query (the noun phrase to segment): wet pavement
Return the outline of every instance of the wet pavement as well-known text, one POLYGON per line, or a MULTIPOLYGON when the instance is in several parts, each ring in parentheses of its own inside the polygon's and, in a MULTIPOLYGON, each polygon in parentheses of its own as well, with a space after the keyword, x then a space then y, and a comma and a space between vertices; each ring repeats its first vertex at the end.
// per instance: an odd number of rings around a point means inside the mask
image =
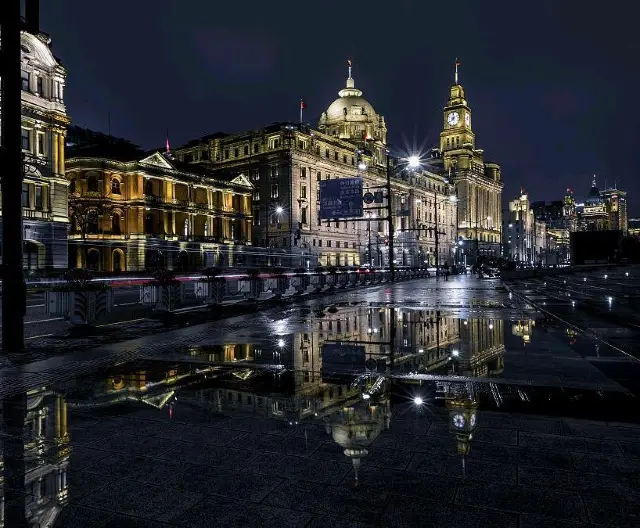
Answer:
POLYGON ((448 281, 416 281, 339 294, 215 322, 210 322, 1 370, 4 480, 4 524, 11 527, 24 511, 32 526, 359 526, 639 526, 640 414, 637 404, 639 383, 633 375, 634 359, 577 328, 539 311, 518 292, 508 292, 499 281, 461 277, 448 281))

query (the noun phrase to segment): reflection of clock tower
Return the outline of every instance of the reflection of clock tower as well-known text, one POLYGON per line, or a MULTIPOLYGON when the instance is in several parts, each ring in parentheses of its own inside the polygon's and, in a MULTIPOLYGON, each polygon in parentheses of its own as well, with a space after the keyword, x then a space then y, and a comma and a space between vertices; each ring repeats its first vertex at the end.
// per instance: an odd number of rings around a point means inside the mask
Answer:
POLYGON ((476 148, 472 124, 471 110, 465 98, 464 88, 459 84, 458 71, 459 64, 456 60, 454 83, 450 88, 450 95, 443 112, 443 129, 440 135, 440 149, 444 163, 444 169, 450 175, 455 186, 458 197, 458 233, 459 241, 457 261, 461 263, 474 264, 479 257, 500 257, 502 210, 501 202, 502 190, 501 172, 499 165, 484 161, 484 151, 476 148))

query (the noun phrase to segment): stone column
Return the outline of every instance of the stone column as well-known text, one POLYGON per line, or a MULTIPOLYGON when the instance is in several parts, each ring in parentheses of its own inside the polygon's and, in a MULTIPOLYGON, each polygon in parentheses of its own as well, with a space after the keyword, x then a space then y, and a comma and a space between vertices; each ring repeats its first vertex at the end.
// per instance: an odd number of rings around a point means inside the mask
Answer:
POLYGON ((58 158, 58 168, 59 166, 58 173, 64 176, 65 172, 65 154, 64 150, 65 146, 65 136, 61 134, 58 137, 58 145, 59 149, 58 158))
POLYGON ((58 174, 58 156, 59 152, 58 141, 59 136, 56 131, 52 131, 52 146, 51 150, 52 162, 52 170, 54 174, 58 174))

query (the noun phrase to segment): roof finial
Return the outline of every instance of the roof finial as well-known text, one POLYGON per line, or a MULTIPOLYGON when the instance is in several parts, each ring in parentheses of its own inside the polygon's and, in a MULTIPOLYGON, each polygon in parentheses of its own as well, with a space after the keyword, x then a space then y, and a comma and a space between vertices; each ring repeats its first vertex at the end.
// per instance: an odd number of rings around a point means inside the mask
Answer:
POLYGON ((348 77, 349 79, 352 78, 352 63, 350 59, 347 60, 348 70, 348 77))
POLYGON ((458 77, 458 69, 460 65, 460 63, 456 57, 455 62, 455 74, 454 78, 455 82, 455 85, 458 85, 459 82, 458 77))
POLYGON ((596 175, 594 174, 593 176, 592 187, 596 187, 596 175))

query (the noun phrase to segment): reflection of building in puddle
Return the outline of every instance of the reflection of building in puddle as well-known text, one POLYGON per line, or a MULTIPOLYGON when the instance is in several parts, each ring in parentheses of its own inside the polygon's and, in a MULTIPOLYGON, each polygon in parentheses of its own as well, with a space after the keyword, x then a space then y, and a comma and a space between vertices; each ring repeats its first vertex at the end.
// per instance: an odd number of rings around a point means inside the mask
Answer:
POLYGON ((456 373, 472 377, 489 377, 498 375, 504 370, 504 322, 500 319, 466 319, 461 321, 460 328, 460 342, 456 373))
POLYGON ((367 399, 362 398, 345 405, 340 409, 326 415, 325 420, 327 433, 331 434, 334 441, 344 449, 343 453, 352 463, 354 470, 354 484, 359 485, 359 470, 363 460, 369 453, 369 448, 382 431, 389 429, 391 417, 391 409, 390 400, 384 385, 388 384, 383 381, 378 388, 381 394, 370 394, 365 392, 367 399))
POLYGON ((292 356, 293 350, 292 343, 293 335, 286 335, 276 336, 269 341, 257 344, 239 343, 230 343, 222 345, 213 345, 189 347, 185 349, 186 354, 192 358, 218 364, 236 364, 242 362, 261 365, 279 365, 292 366, 292 356))
MULTIPOLYGON (((23 511, 17 513, 20 517, 24 513, 29 526, 52 526, 67 499, 67 468, 70 454, 69 437, 67 430, 67 405, 64 398, 45 389, 27 392, 25 405, 24 395, 3 400, 3 423, 5 428, 2 440, 4 466, 2 478, 14 478, 20 481, 24 480, 25 502, 23 511), (11 437, 8 420, 17 420, 24 424, 23 428, 18 425, 14 430, 23 432, 24 451, 12 449, 11 443, 17 436, 11 437), (6 413, 12 413, 12 417, 4 416, 6 413)), ((0 511, 0 526, 16 525, 16 512, 12 512, 12 506, 6 503, 4 494, 0 511)))
POLYGON ((473 396, 473 389, 469 390, 464 390, 450 394, 446 399, 445 406, 448 412, 449 431, 455 439, 457 452, 461 459, 463 476, 466 469, 465 464, 465 460, 471 449, 471 443, 477 423, 477 411, 478 405, 473 396))
MULTIPOLYGON (((407 371, 417 370, 421 365, 433 365, 444 364, 448 361, 449 349, 459 339, 458 320, 450 315, 443 315, 440 311, 382 307, 338 307, 335 313, 325 312, 323 317, 312 320, 311 330, 294 336, 294 363, 297 370, 307 372, 307 376, 320 373, 322 365, 322 346, 329 343, 349 343, 361 345, 364 349, 365 357, 376 361, 378 371, 392 366, 394 370, 407 371)), ((304 381, 313 383, 313 378, 304 381)))
POLYGON ((512 325, 512 335, 522 338, 523 342, 525 345, 530 342, 535 324, 535 320, 521 320, 512 325))

